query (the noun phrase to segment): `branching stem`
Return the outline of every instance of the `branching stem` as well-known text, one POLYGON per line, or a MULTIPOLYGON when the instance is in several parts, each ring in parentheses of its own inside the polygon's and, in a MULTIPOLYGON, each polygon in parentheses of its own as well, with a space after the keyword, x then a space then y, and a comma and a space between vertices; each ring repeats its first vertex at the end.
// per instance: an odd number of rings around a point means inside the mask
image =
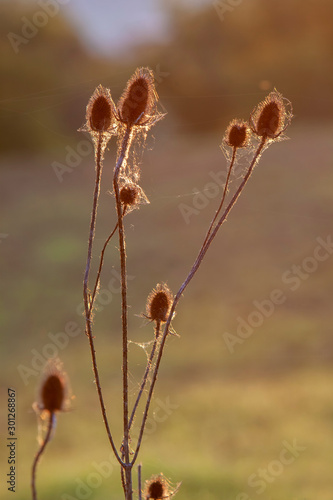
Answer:
POLYGON ((226 219, 236 202, 248 181, 252 173, 254 168, 260 157, 266 143, 267 138, 263 137, 255 153, 247 171, 243 179, 236 192, 227 206, 208 238, 205 238, 204 242, 192 267, 188 275, 175 296, 173 302, 170 312, 165 325, 160 347, 157 358, 148 395, 143 417, 136 449, 131 463, 134 464, 137 458, 140 448, 147 418, 152 396, 157 379, 157 376, 163 352, 166 339, 169 332, 169 327, 177 305, 185 289, 192 279, 197 271, 208 249, 222 224, 226 219))

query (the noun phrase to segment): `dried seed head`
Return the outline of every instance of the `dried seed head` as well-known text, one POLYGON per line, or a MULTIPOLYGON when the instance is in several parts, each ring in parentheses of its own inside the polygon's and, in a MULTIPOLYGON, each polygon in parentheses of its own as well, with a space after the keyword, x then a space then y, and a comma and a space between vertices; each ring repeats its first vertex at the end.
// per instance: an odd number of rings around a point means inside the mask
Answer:
POLYGON ((170 312, 171 307, 173 299, 172 293, 169 289, 166 284, 159 284, 152 291, 149 295, 147 301, 146 309, 147 313, 147 317, 153 321, 160 322, 165 322, 170 312))
POLYGON ((98 131, 105 132, 110 128, 112 119, 112 110, 110 105, 108 101, 105 96, 101 95, 94 101, 92 106, 90 118, 90 125, 93 130, 98 131))
POLYGON ((114 118, 115 108, 109 89, 105 88, 100 84, 95 90, 88 103, 86 110, 86 125, 80 130, 88 131, 92 133, 103 133, 110 134, 115 133, 114 118))
POLYGON ((130 180, 125 179, 120 186, 119 193, 120 200, 124 207, 124 210, 126 207, 126 213, 134 209, 139 208, 139 204, 149 204, 149 201, 141 187, 137 184, 130 180))
POLYGON ((120 190, 120 201, 125 205, 135 205, 138 199, 139 195, 139 190, 138 186, 132 183, 127 183, 122 186, 120 190))
POLYGON ((62 381, 58 375, 49 375, 45 381, 42 387, 41 392, 41 396, 43 407, 50 412, 58 411, 62 409, 64 398, 64 387, 62 381))
POLYGON ((62 368, 62 365, 59 359, 50 359, 47 363, 44 370, 38 396, 38 401, 35 408, 40 412, 46 411, 50 413, 54 413, 60 411, 64 411, 68 406, 69 402, 68 398, 69 392, 68 383, 66 375, 62 368))
POLYGON ((291 106, 290 102, 283 98, 281 94, 275 90, 274 90, 257 106, 250 116, 250 122, 252 131, 260 137, 271 139, 275 139, 281 135, 287 127, 289 125, 292 115, 291 111, 288 111, 286 106, 291 106))
POLYGON ((169 498, 170 494, 169 487, 168 483, 162 474, 156 476, 152 476, 151 480, 146 481, 145 488, 145 496, 146 500, 150 500, 151 499, 156 500, 160 500, 164 499, 169 498))
POLYGON ((249 142, 250 134, 250 130, 247 123, 245 121, 233 119, 229 124, 225 134, 224 141, 227 145, 233 148, 243 148, 248 146, 249 142))
POLYGON ((148 498, 156 500, 158 499, 162 499, 166 497, 165 492, 164 483, 160 480, 158 479, 150 483, 148 493, 148 498))
POLYGON ((138 68, 128 82, 122 96, 119 101, 118 108, 118 117, 120 121, 130 126, 149 126, 155 123, 161 116, 156 109, 158 98, 155 88, 153 72, 147 68, 138 68))

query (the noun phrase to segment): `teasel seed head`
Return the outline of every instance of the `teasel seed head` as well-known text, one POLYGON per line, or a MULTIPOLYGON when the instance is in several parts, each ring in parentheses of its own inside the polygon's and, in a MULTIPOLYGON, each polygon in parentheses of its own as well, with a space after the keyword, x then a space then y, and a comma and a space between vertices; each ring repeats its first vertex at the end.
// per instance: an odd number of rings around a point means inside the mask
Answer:
POLYGON ((149 295, 147 300, 146 309, 147 316, 150 320, 158 322, 166 322, 172 305, 173 300, 173 296, 170 290, 166 284, 159 284, 152 291, 149 295))
POLYGON ((141 187, 137 184, 130 180, 125 180, 120 184, 119 194, 120 200, 123 206, 127 213, 132 210, 139 207, 140 204, 149 204, 149 201, 141 187))
POLYGON ((271 140, 277 139, 286 129, 290 122, 292 115, 291 103, 286 99, 276 90, 274 90, 255 108, 250 117, 250 123, 251 129, 257 136, 271 140))
POLYGON ((115 108, 111 95, 110 90, 100 85, 95 90, 89 100, 86 110, 86 123, 79 131, 88 131, 93 137, 101 133, 104 136, 109 136, 116 133, 115 108))
POLYGON ((170 497, 169 485, 167 481, 161 473, 160 475, 156 475, 151 477, 149 481, 148 479, 145 484, 145 500, 160 500, 165 499, 170 497))
POLYGON ((125 183, 120 189, 120 200, 123 205, 127 205, 131 206, 135 205, 138 199, 139 194, 139 190, 137 185, 132 183, 125 183))
POLYGON ((43 412, 54 413, 66 410, 69 406, 69 386, 66 374, 63 370, 62 365, 59 359, 55 359, 51 358, 47 363, 44 369, 38 395, 38 400, 35 406, 39 412, 43 412))
POLYGON ((230 122, 228 126, 224 137, 224 141, 227 146, 234 148, 245 148, 248 146, 250 137, 250 130, 248 124, 244 121, 235 119, 230 122))
POLYGON ((154 76, 152 71, 148 68, 138 68, 128 82, 118 104, 118 120, 130 127, 137 126, 149 127, 164 116, 157 112, 157 107, 158 97, 155 89, 154 76))

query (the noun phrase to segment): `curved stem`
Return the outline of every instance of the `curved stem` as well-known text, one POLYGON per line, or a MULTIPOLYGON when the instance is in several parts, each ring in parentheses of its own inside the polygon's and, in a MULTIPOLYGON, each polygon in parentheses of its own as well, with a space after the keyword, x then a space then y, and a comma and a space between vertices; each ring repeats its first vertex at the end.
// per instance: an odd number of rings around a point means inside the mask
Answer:
POLYGON ((88 251, 83 290, 85 311, 86 331, 86 335, 88 336, 92 359, 92 363, 96 386, 100 403, 102 415, 108 437, 114 453, 119 463, 123 465, 114 443, 109 426, 102 392, 99 376, 92 332, 91 311, 91 300, 88 289, 88 284, 91 265, 92 253, 96 222, 97 211, 102 169, 103 153, 103 138, 101 133, 99 137, 96 154, 96 176, 90 227, 88 245, 88 251))
POLYGON ((32 476, 31 480, 32 496, 33 500, 37 500, 36 480, 36 476, 37 466, 40 459, 45 449, 47 444, 50 440, 50 438, 54 424, 55 416, 54 412, 50 412, 47 430, 45 437, 35 457, 32 468, 32 476))
POLYGON ((193 265, 188 275, 176 294, 168 317, 165 325, 160 347, 158 354, 148 395, 139 435, 137 446, 131 463, 134 464, 137 458, 140 448, 153 392, 157 379, 157 375, 159 368, 167 335, 168 335, 171 321, 177 305, 185 289, 196 273, 209 247, 216 235, 219 229, 229 214, 247 183, 254 168, 260 157, 266 143, 267 138, 263 137, 254 155, 247 172, 237 190, 207 240, 205 240, 193 265))

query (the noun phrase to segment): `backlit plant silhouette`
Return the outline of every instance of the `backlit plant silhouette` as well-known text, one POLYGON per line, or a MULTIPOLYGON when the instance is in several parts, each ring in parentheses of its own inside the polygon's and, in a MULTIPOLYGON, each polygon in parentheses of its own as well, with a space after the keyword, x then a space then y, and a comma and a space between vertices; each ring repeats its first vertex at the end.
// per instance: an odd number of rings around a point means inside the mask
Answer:
MULTIPOLYGON (((120 466, 122 484, 126 500, 133 500, 133 468, 137 461, 160 365, 168 335, 172 334, 171 322, 183 293, 198 270, 219 229, 225 221, 247 183, 264 150, 273 143, 285 138, 284 133, 290 122, 292 115, 291 104, 275 89, 251 113, 249 121, 234 119, 227 127, 221 146, 228 162, 225 184, 222 195, 192 267, 177 291, 174 295, 165 283, 158 283, 152 290, 147 299, 145 316, 154 324, 153 340, 147 362, 133 407, 129 408, 128 367, 128 333, 127 266, 125 222, 131 211, 140 208, 141 203, 149 203, 141 186, 139 167, 131 159, 131 153, 136 142, 145 138, 151 127, 165 116, 158 110, 158 97, 155 89, 153 72, 147 68, 139 68, 129 80, 117 106, 113 102, 110 90, 100 86, 96 88, 87 105, 85 125, 80 129, 90 134, 94 144, 96 177, 94 186, 83 292, 85 313, 85 331, 89 341, 95 380, 101 411, 109 443, 120 466), (94 305, 98 293, 107 245, 117 233, 121 276, 122 362, 122 413, 123 431, 119 447, 115 442, 108 420, 99 373, 94 343, 93 324, 94 305), (116 214, 113 228, 100 251, 99 266, 95 277, 91 278, 91 270, 98 205, 105 149, 113 135, 117 136, 117 158, 113 173, 113 190, 116 214), (230 177, 241 150, 246 152, 247 163, 243 175, 233 193, 229 193, 230 177), (144 394, 146 396, 137 439, 132 439, 131 432, 137 408, 144 394)), ((153 476, 141 490, 141 465, 138 469, 138 498, 153 499, 169 498, 175 493, 163 475, 153 476)), ((49 439, 51 430, 48 430, 35 459, 33 471, 34 486, 37 462, 49 439)), ((46 408, 51 423, 55 410, 46 408)), ((36 491, 33 487, 33 498, 36 498, 36 491)))

